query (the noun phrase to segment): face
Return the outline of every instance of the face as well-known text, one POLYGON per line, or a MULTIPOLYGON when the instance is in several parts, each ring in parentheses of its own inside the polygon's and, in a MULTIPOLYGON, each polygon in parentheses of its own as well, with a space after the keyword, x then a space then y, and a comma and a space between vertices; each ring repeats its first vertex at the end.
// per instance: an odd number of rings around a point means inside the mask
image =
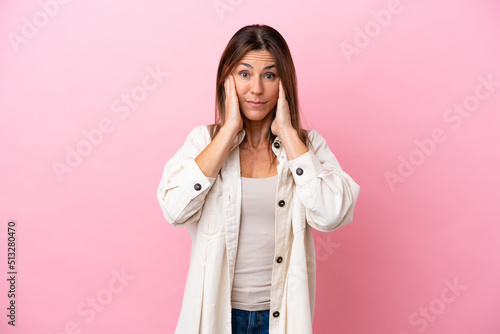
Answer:
POLYGON ((231 73, 235 80, 235 86, 239 101, 240 110, 243 116, 251 120, 261 120, 265 118, 275 106, 278 100, 279 86, 279 79, 275 61, 270 52, 266 50, 264 51, 250 51, 244 56, 231 73))

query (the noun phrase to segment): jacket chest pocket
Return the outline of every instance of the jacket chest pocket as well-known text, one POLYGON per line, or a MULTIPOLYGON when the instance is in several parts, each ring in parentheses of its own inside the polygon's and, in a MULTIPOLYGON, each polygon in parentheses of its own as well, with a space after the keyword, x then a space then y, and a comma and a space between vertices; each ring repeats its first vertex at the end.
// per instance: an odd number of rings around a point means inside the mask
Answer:
POLYGON ((223 208, 222 185, 220 179, 220 174, 218 176, 209 192, 206 197, 198 223, 198 232, 203 236, 208 239, 213 237, 218 236, 222 233, 223 221, 223 208))

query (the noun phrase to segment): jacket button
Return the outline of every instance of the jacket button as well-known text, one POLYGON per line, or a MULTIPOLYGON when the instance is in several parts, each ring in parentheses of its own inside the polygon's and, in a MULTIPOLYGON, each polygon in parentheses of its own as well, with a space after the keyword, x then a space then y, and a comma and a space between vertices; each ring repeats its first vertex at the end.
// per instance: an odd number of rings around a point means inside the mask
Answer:
POLYGON ((203 187, 198 183, 197 182, 194 186, 194 188, 197 192, 198 191, 203 187))
POLYGON ((273 316, 276 317, 280 316, 279 315, 279 313, 280 312, 277 311, 273 312, 273 316))
POLYGON ((281 263, 283 259, 281 256, 277 258, 277 262, 280 263, 281 263))
POLYGON ((278 142, 274 142, 274 144, 273 144, 275 148, 280 148, 280 143, 278 142))
POLYGON ((280 200, 278 204, 281 208, 282 207, 285 205, 285 201, 284 200, 280 200))
POLYGON ((301 175, 303 174, 303 169, 299 168, 296 169, 296 174, 300 176, 301 175))

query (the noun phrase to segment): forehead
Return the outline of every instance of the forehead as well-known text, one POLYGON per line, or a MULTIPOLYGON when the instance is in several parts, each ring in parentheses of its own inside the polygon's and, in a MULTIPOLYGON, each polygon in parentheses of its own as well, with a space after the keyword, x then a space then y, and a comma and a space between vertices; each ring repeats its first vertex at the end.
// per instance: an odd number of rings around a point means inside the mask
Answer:
POLYGON ((239 63, 243 62, 246 63, 253 65, 261 65, 263 66, 275 64, 274 58, 270 52, 266 50, 263 50, 259 51, 250 51, 246 53, 240 61, 239 63))

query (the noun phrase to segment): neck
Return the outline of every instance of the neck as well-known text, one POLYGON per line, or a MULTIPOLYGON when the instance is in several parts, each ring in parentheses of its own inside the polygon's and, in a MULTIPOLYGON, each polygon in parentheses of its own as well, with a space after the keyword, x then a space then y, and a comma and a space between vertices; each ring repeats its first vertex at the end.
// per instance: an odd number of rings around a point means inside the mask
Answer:
POLYGON ((245 131, 245 136, 241 144, 254 148, 258 148, 260 146, 267 146, 268 142, 270 127, 272 123, 272 118, 273 114, 271 111, 264 119, 256 121, 254 120, 250 120, 244 117, 244 123, 243 127, 245 131))

